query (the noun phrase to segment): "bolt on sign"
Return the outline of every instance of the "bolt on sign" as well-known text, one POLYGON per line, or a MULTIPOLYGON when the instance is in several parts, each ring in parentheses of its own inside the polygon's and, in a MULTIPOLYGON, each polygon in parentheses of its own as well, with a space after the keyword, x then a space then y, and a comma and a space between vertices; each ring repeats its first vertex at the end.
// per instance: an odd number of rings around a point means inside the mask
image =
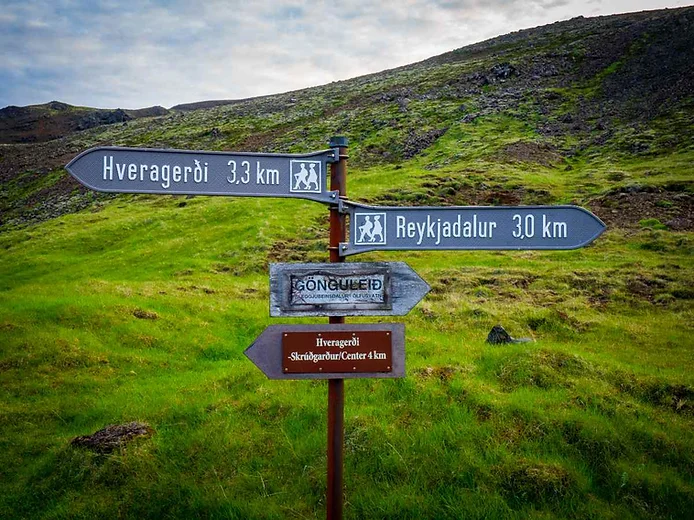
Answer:
POLYGON ((350 218, 349 242, 340 244, 340 255, 345 256, 375 250, 414 250, 419 249, 438 250, 482 250, 505 249, 509 250, 542 249, 557 250, 583 247, 597 238, 605 229, 604 223, 597 217, 583 208, 576 206, 415 207, 374 207, 343 201, 341 205, 350 218))
POLYGON ((375 262, 371 263, 328 263, 270 264, 270 316, 331 316, 406 315, 429 291, 431 287, 404 262, 375 262))
POLYGON ((383 324, 336 324, 314 325, 271 325, 243 352, 269 379, 333 379, 356 378, 396 378, 405 376, 405 329, 402 323, 383 324))
POLYGON ((314 152, 302 155, 294 154, 274 154, 218 152, 112 147, 98 147, 87 150, 72 160, 66 167, 69 173, 87 187, 101 192, 240 196, 302 198, 327 203, 335 202, 338 194, 327 190, 325 183, 327 165, 336 161, 337 152, 333 149, 314 152))

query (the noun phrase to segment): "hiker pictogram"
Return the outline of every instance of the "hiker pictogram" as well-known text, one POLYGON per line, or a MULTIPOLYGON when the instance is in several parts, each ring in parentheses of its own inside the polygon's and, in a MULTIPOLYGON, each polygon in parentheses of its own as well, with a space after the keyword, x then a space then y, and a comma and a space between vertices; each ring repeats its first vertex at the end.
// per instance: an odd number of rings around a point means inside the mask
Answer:
POLYGON ((319 193, 321 190, 321 161, 297 160, 292 160, 290 170, 291 181, 290 188, 290 192, 319 193))
POLYGON ((385 213, 355 213, 355 222, 358 234, 355 238, 355 244, 386 244, 385 233, 385 213))

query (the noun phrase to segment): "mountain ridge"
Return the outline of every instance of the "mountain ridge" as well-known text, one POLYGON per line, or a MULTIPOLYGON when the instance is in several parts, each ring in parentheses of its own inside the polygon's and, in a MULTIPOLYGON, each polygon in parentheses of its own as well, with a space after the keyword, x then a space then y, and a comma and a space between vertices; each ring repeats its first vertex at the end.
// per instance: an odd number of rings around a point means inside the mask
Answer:
POLYGON ((155 106, 138 109, 104 109, 74 106, 58 101, 53 101, 43 104, 20 107, 12 105, 0 109, 0 144, 14 144, 50 141, 70 133, 108 124, 123 123, 137 118, 161 116, 167 114, 168 110, 160 106, 155 106))
MULTIPOLYGON (((0 110, 0 143, 11 143, 6 134, 7 129, 2 126, 3 119, 11 119, 5 115, 29 109, 39 109, 56 105, 108 114, 122 112, 131 118, 148 117, 164 115, 170 111, 190 111, 246 102, 281 96, 327 86, 409 69, 470 58, 477 53, 482 53, 497 46, 509 44, 524 40, 532 47, 540 43, 532 40, 546 38, 549 29, 558 29, 567 32, 583 29, 586 23, 595 24, 611 24, 616 21, 626 24, 628 19, 632 22, 641 23, 660 18, 672 12, 682 12, 681 24, 693 23, 689 17, 694 11, 693 7, 681 7, 683 8, 647 10, 629 13, 606 15, 591 17, 578 16, 570 19, 515 31, 461 47, 417 62, 375 72, 349 79, 336 81, 327 84, 271 94, 240 98, 205 100, 176 104, 167 109, 159 105, 137 109, 78 107, 57 101, 52 101, 44 104, 21 106, 8 105, 0 110)), ((120 120, 109 120, 107 116, 100 124, 111 124, 120 120)), ((99 124, 69 129, 79 131, 99 124)), ((46 139, 30 139, 22 142, 35 142, 46 139)))

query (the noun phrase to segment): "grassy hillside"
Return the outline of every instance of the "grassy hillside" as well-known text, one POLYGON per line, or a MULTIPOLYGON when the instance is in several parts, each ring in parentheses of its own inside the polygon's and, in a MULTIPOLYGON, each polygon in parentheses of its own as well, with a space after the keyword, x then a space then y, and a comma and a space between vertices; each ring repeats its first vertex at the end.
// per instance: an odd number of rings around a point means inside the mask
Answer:
POLYGON ((400 205, 580 203, 606 221, 609 230, 590 247, 570 252, 403 252, 363 254, 353 260, 406 260, 434 289, 406 318, 407 374, 403 380, 352 380, 345 384, 345 514, 349 518, 688 518, 694 508, 693 210, 694 110, 687 52, 694 45, 693 8, 596 19, 579 19, 505 36, 403 68, 312 89, 89 129, 44 144, 0 146, 2 232, 0 236, 0 518, 313 518, 325 515, 326 383, 269 381, 241 353, 268 324, 301 321, 268 319, 268 262, 327 260, 327 208, 315 203, 291 200, 92 195, 71 183, 61 168, 71 156, 95 144, 298 152, 324 148, 331 134, 350 137, 349 196, 356 201, 400 205), (114 423, 146 421, 156 432, 105 455, 71 447, 70 440, 114 423), (485 344, 486 333, 497 323, 535 342, 503 346, 485 344))

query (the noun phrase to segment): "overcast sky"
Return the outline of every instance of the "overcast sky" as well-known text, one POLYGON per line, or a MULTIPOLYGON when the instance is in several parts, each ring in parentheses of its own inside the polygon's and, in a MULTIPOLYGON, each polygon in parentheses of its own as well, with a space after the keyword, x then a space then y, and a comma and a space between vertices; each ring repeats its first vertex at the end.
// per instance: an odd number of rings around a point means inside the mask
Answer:
POLYGON ((170 106, 181 103, 212 99, 234 99, 281 92, 327 83, 408 64, 501 34, 579 16, 591 16, 690 5, 692 0, 360 0, 325 1, 215 0, 208 1, 166 0, 134 1, 51 0, 0 0, 0 106, 36 104, 56 100, 78 105, 114 108, 138 108, 153 105, 170 106))

